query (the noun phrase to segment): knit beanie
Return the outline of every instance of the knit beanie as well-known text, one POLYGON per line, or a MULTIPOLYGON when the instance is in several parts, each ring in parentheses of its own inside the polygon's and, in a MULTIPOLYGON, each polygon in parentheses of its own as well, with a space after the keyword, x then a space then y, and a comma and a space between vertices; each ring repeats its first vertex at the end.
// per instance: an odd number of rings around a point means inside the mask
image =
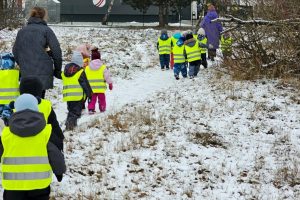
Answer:
POLYGON ((20 88, 20 94, 22 94, 26 93, 30 94, 34 96, 42 97, 43 90, 43 86, 41 81, 38 78, 34 77, 23 77, 25 78, 21 78, 20 85, 19 90, 20 88))
POLYGON ((167 34, 167 30, 166 29, 162 29, 161 32, 161 34, 167 34))
POLYGON ((205 30, 202 28, 200 28, 197 33, 199 35, 205 35, 205 30))
POLYGON ((186 36, 186 40, 192 39, 193 37, 194 36, 190 33, 189 32, 186 36))
POLYGON ((81 53, 82 52, 76 51, 74 51, 71 59, 71 62, 78 65, 78 66, 83 67, 83 57, 81 53))
POLYGON ((27 109, 29 109, 33 111, 38 111, 38 102, 36 98, 33 95, 25 93, 25 94, 20 95, 16 100, 14 106, 15 106, 16 112, 21 111, 27 109))
POLYGON ((91 56, 91 60, 101 59, 101 56, 99 50, 98 52, 98 48, 97 48, 93 50, 92 51, 91 56))

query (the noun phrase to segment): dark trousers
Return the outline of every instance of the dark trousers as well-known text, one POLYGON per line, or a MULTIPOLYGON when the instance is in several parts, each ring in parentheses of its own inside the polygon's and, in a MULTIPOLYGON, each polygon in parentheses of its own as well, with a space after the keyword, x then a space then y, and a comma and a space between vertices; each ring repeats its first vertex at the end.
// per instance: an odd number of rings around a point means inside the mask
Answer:
POLYGON ((27 191, 18 191, 4 190, 3 197, 4 200, 48 200, 50 199, 49 194, 50 196, 50 186, 48 186, 48 187, 44 189, 40 189, 27 191))
POLYGON ((77 126, 77 118, 78 120, 81 116, 82 109, 83 105, 83 101, 82 100, 80 101, 71 101, 67 102, 68 115, 67 116, 66 123, 66 127, 73 128, 77 126))
POLYGON ((207 69, 208 63, 207 65, 206 53, 201 53, 201 63, 205 69, 206 67, 207 69))
POLYGON ((165 69, 163 68, 169 69, 170 58, 170 54, 161 54, 160 56, 159 54, 160 61, 161 69, 165 69))
POLYGON ((208 49, 208 59, 211 59, 209 60, 214 61, 214 59, 216 56, 216 49, 208 49))
POLYGON ((175 63, 174 66, 174 73, 175 77, 177 76, 178 78, 181 71, 182 76, 186 78, 187 76, 187 68, 186 63, 175 63))

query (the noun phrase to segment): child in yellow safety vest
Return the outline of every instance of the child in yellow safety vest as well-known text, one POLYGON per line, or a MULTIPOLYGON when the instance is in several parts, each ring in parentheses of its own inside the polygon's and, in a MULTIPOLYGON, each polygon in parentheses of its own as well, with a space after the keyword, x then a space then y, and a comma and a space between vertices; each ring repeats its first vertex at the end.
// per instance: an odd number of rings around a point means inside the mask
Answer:
POLYGON ((205 69, 208 65, 206 57, 207 55, 207 51, 208 47, 207 42, 207 38, 205 34, 205 30, 202 28, 200 28, 197 33, 198 35, 197 37, 199 44, 201 52, 201 63, 205 69))
POLYGON ((168 35, 167 30, 163 29, 161 32, 161 36, 158 39, 157 43, 157 47, 159 54, 160 63, 161 67, 161 70, 169 70, 170 66, 170 57, 172 45, 172 41, 170 37, 168 35))
POLYGON ((225 33, 221 36, 221 50, 224 58, 226 59, 226 58, 231 56, 232 54, 232 36, 231 38, 230 33, 227 32, 225 33))
POLYGON ((8 121, 12 113, 12 110, 9 105, 11 101, 14 101, 19 95, 19 70, 15 68, 15 61, 13 55, 10 53, 0 53, 0 106, 0 116, 6 126, 8 126, 8 121))
POLYGON ((77 125, 77 121, 81 116, 81 114, 85 97, 91 98, 92 94, 92 90, 86 77, 83 67, 83 59, 82 54, 78 51, 74 51, 71 62, 65 66, 64 72, 62 73, 63 85, 63 101, 67 102, 68 113, 65 125, 66 125, 66 130, 73 130, 77 125))
POLYGON ((113 88, 113 84, 109 70, 106 66, 101 60, 100 57, 100 53, 97 48, 97 50, 92 51, 91 60, 90 64, 86 67, 85 72, 88 80, 91 86, 93 92, 92 97, 88 99, 88 104, 89 114, 93 114, 96 112, 95 109, 96 103, 98 98, 98 100, 99 108, 100 112, 104 112, 106 109, 106 101, 105 92, 107 88, 107 84, 109 85, 109 89, 112 90, 113 88))
POLYGON ((64 157, 61 151, 49 140, 51 133, 51 125, 46 124, 44 116, 41 112, 39 112, 37 99, 32 94, 23 94, 15 100, 15 107, 16 111, 11 117, 9 121, 9 127, 5 127, 2 131, 0 141, 1 173, 2 171, 2 188, 4 188, 3 199, 6 200, 49 199, 50 191, 50 185, 52 181, 52 174, 54 173, 58 181, 61 182, 66 169, 64 157))

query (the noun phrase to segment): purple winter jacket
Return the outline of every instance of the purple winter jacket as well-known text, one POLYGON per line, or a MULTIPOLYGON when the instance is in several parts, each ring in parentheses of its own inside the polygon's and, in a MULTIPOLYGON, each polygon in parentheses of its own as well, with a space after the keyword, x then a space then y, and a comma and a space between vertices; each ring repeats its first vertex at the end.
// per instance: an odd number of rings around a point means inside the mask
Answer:
POLYGON ((209 44, 213 45, 213 49, 217 49, 219 46, 220 34, 223 30, 222 26, 220 22, 213 22, 212 24, 211 20, 218 18, 218 15, 216 11, 214 10, 209 10, 201 23, 201 27, 204 28, 206 34, 208 39, 208 46, 209 44))

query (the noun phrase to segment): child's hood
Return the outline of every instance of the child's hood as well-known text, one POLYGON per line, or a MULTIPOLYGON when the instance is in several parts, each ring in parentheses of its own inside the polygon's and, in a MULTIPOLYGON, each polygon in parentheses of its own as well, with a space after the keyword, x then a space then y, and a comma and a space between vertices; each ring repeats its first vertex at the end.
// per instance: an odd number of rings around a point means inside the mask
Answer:
POLYGON ((74 63, 70 63, 66 65, 64 69, 64 75, 67 77, 71 77, 76 74, 76 73, 82 69, 83 68, 78 65, 74 63))
POLYGON ((103 62, 99 59, 94 59, 96 60, 92 60, 89 65, 91 70, 98 70, 103 64, 103 62))
POLYGON ((27 137, 34 136, 41 132, 45 127, 46 126, 46 122, 43 113, 38 112, 27 109, 14 113, 9 121, 9 126, 10 130, 12 133, 21 137, 27 137))

